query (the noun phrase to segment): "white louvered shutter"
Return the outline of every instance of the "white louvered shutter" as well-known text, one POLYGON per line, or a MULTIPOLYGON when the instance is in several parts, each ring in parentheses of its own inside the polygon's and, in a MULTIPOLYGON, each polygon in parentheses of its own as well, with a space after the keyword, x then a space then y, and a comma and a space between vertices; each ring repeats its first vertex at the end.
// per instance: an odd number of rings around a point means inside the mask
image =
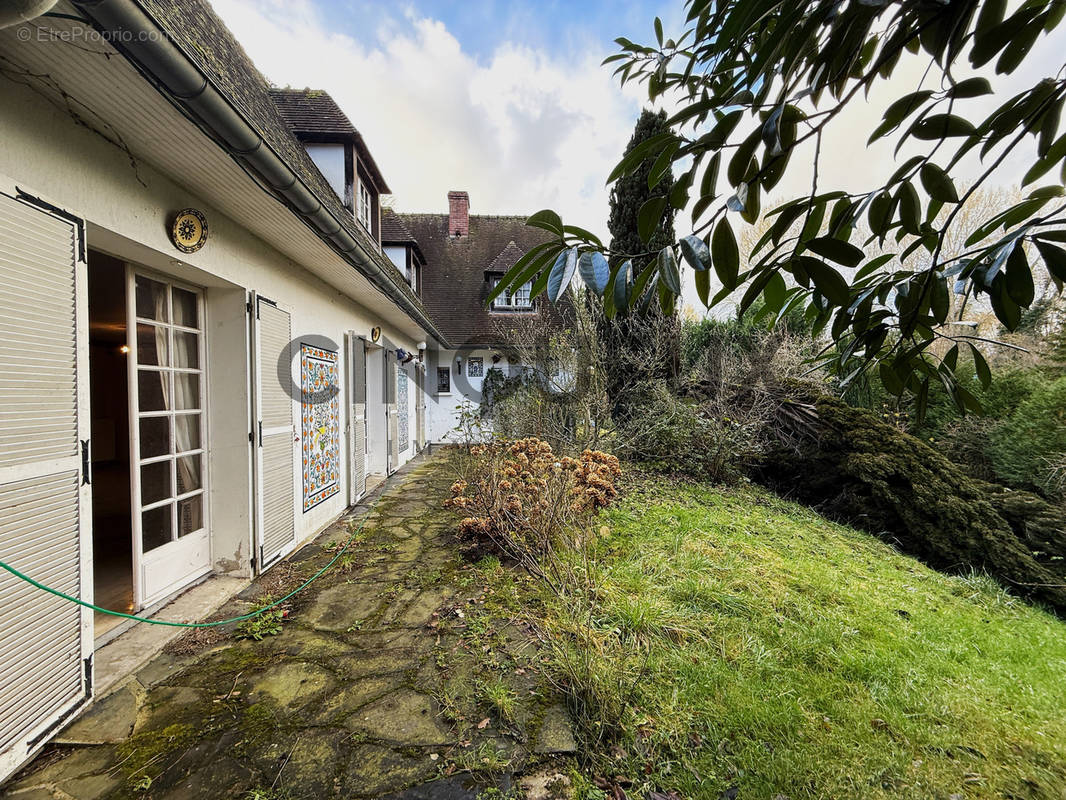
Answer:
POLYGON ((387 471, 390 475, 397 469, 399 461, 399 440, 397 398, 397 376, 398 364, 394 353, 391 349, 386 351, 385 364, 385 381, 386 405, 388 420, 388 458, 387 471))
POLYGON ((354 505, 365 492, 366 480, 365 468, 366 408, 366 357, 364 340, 353 333, 348 333, 349 365, 349 449, 351 484, 349 495, 349 503, 354 505))
POLYGON ((295 498, 294 479, 295 469, 293 403, 291 381, 291 324, 289 314, 263 298, 257 298, 258 387, 259 429, 259 470, 258 493, 260 557, 260 569, 267 567, 295 543, 295 498))
POLYGON ((425 427, 424 419, 425 415, 425 374, 422 368, 416 368, 415 375, 416 394, 415 398, 416 420, 415 429, 416 449, 420 452, 424 446, 425 439, 425 435, 424 431, 425 427))
MULTIPOLYGON (((91 566, 88 562, 91 518, 89 487, 82 480, 82 450, 88 446, 86 293, 80 222, 33 204, 28 198, 0 192, 0 559, 24 573, 67 594, 91 600, 91 566)), ((89 611, 0 571, 0 781, 16 769, 91 693, 92 616, 89 611)))

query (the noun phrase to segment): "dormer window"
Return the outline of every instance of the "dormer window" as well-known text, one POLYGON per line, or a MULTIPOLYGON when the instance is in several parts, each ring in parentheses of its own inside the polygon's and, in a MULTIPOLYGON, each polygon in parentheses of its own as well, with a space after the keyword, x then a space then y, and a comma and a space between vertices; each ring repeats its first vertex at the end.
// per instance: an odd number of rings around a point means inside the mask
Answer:
POLYGON ((373 233, 372 216, 373 203, 371 194, 363 180, 358 180, 358 187, 357 219, 367 231, 373 233))
MULTIPOLYGON (((534 311, 534 304, 531 296, 532 281, 528 281, 512 293, 511 289, 506 290, 493 301, 492 309, 502 311, 534 311)), ((493 287, 497 286, 502 278, 494 277, 492 283, 493 287)))
POLYGON ((322 90, 271 88, 270 95, 276 107, 348 213, 380 245, 380 197, 391 193, 361 135, 330 95, 322 90))

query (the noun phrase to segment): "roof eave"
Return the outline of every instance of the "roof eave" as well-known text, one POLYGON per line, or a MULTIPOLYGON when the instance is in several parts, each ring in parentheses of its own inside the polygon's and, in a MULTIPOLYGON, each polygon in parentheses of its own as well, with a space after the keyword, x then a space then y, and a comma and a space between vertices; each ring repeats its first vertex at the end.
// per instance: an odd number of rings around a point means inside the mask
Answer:
POLYGON ((344 259, 401 308, 408 317, 444 346, 448 343, 444 334, 429 317, 420 300, 399 277, 393 265, 357 225, 348 226, 328 209, 300 176, 297 169, 274 151, 263 134, 215 84, 167 33, 165 28, 148 10, 134 0, 71 0, 97 28, 109 34, 109 41, 172 103, 188 113, 197 126, 234 159, 257 174, 275 197, 297 216, 344 259))

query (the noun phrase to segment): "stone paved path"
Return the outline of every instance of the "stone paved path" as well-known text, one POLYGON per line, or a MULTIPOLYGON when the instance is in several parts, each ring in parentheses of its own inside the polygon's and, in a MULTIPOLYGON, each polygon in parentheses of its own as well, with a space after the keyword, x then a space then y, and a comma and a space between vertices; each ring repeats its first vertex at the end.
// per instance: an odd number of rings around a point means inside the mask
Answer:
POLYGON ((187 635, 77 720, 39 758, 0 790, 20 800, 123 798, 244 798, 248 800, 292 800, 324 797, 434 799, 473 797, 486 785, 509 791, 514 774, 537 769, 558 770, 557 758, 574 750, 566 713, 540 674, 537 650, 530 633, 501 614, 508 598, 486 598, 479 577, 484 569, 502 569, 493 559, 474 565, 460 555, 450 530, 454 519, 439 505, 452 479, 441 456, 418 462, 389 481, 369 512, 365 504, 256 583, 219 612, 219 619, 246 612, 268 596, 281 596, 322 566, 366 514, 364 532, 336 566, 293 601, 281 633, 252 642, 222 628, 187 635))

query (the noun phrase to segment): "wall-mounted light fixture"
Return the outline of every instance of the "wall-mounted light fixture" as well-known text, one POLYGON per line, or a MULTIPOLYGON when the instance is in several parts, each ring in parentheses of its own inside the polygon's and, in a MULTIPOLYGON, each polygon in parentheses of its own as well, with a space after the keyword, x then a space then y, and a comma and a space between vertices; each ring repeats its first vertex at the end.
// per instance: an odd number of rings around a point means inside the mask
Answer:
POLYGON ((127 345, 123 344, 118 348, 120 353, 124 354, 125 355, 129 353, 131 348, 127 345))

